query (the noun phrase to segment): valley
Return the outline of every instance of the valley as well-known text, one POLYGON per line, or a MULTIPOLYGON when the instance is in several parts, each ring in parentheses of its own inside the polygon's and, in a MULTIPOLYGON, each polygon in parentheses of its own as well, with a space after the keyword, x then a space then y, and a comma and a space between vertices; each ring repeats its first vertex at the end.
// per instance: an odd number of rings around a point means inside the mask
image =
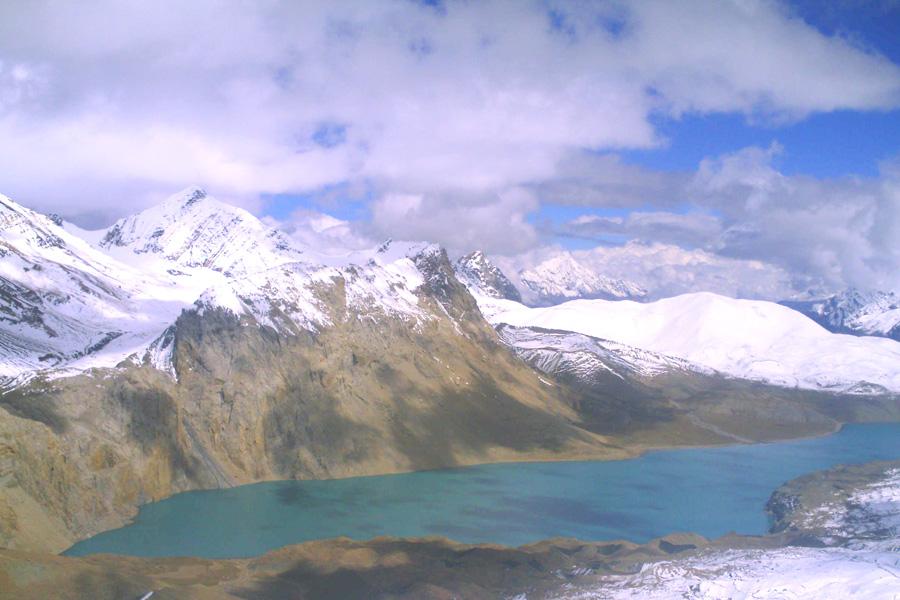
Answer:
MULTIPOLYGON (((552 317, 570 305, 592 307, 600 315, 632 305, 651 308, 656 305, 581 299, 547 308, 530 308, 516 302, 516 287, 482 254, 454 263, 439 245, 390 241, 370 250, 326 254, 299 245, 242 210, 219 202, 192 187, 161 204, 98 232, 87 232, 3 200, 4 303, 0 412, 0 545, 14 552, 59 553, 79 541, 131 522, 141 505, 193 490, 213 490, 260 482, 346 478, 505 462, 614 460, 632 458, 652 449, 740 444, 824 435, 847 423, 900 421, 897 382, 881 366, 899 356, 895 341, 838 336, 773 303, 758 303, 750 313, 782 310, 773 330, 788 351, 777 357, 777 373, 803 370, 802 377, 783 377, 709 361, 671 345, 659 346, 603 328, 603 318, 576 313, 572 322, 552 317), (867 352, 866 361, 850 362, 829 381, 806 368, 784 343, 806 331, 818 350, 867 352)), ((710 305, 741 320, 747 303, 710 295, 673 299, 706 323, 710 305)), ((707 337, 683 318, 670 339, 707 337)), ((728 357, 730 336, 701 339, 728 357)))

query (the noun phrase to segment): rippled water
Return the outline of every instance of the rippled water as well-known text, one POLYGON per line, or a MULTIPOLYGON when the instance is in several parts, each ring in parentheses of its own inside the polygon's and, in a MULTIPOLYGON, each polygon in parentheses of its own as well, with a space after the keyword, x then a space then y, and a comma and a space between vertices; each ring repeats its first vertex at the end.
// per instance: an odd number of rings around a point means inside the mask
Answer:
POLYGON ((768 525, 764 505, 774 488, 791 478, 838 464, 900 458, 900 424, 850 425, 832 436, 800 441, 703 449, 655 451, 636 459, 606 462, 567 462, 506 464, 328 481, 290 481, 263 483, 222 490, 188 492, 142 507, 135 523, 80 542, 65 552, 71 556, 105 552, 146 556, 248 557, 291 543, 342 536, 365 540, 379 535, 410 536, 440 535, 464 542, 491 542, 516 545, 560 535, 588 540, 626 539, 641 542, 676 531, 693 531, 712 538, 732 531, 745 534, 764 534, 768 525))

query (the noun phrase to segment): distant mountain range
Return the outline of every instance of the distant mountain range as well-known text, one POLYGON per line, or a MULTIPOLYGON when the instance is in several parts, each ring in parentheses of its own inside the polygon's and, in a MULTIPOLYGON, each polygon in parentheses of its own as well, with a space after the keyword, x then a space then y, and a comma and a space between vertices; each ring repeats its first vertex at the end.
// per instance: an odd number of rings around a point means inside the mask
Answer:
POLYGON ((574 256, 564 251, 542 261, 530 268, 521 270, 514 274, 519 283, 518 287, 479 250, 459 259, 456 265, 457 275, 469 288, 489 297, 512 300, 531 306, 549 306, 573 299, 645 300, 648 292, 635 283, 626 280, 610 278, 597 273, 579 262, 574 256))
MULTIPOLYGON (((177 377, 172 354, 173 328, 182 312, 225 311, 277 333, 318 332, 335 324, 334 301, 322 297, 322 291, 340 281, 341 305, 356 318, 378 322, 396 319, 423 326, 436 317, 423 308, 420 290, 430 282, 444 295, 454 276, 479 300, 480 310, 491 322, 573 331, 684 360, 734 376, 784 385, 847 391, 858 384, 900 389, 892 379, 891 346, 825 334, 799 311, 833 332, 886 336, 900 335, 898 298, 892 294, 848 292, 819 301, 786 304, 792 311, 769 302, 740 301, 711 294, 691 294, 644 304, 618 303, 622 299, 644 299, 647 292, 635 284, 598 275, 564 252, 516 274, 524 289, 520 290, 479 250, 459 259, 449 271, 433 270, 444 251, 429 243, 388 242, 374 249, 325 255, 299 245, 244 210, 216 201, 199 188, 190 188, 159 205, 120 220, 105 230, 88 232, 0 198, 5 269, 0 284, 5 299, 0 324, 0 380, 7 389, 38 375, 54 378, 124 363, 148 364, 177 377), (866 357, 854 363, 855 351, 866 357)), ((450 302, 439 294, 438 305, 450 302)))
POLYGON ((563 252, 541 262, 532 268, 521 271, 518 276, 523 288, 522 293, 526 304, 534 306, 548 306, 574 299, 643 300, 647 295, 647 291, 635 283, 625 280, 606 277, 581 264, 569 252, 563 252))
MULTIPOLYGON (((484 315, 492 324, 582 334, 595 339, 591 344, 621 357, 620 365, 631 364, 631 371, 644 371, 648 360, 669 367, 678 359, 679 368, 698 371, 713 370, 732 377, 760 381, 779 386, 862 394, 900 392, 900 346, 892 341, 835 335, 795 310, 771 302, 734 299, 710 293, 686 294, 653 302, 638 303, 582 298, 547 307, 528 307, 491 287, 490 281, 509 281, 483 255, 479 255, 480 270, 492 273, 491 280, 468 283, 484 315)), ((836 297, 825 303, 824 313, 833 319, 841 316, 841 323, 883 323, 896 313, 892 295, 850 293, 839 303, 836 297), (833 306, 843 307, 844 311, 828 310, 833 306)), ((501 336, 522 355, 520 336, 501 336)), ((563 265, 562 272, 579 272, 567 260, 552 263, 563 265)), ((557 341, 568 346, 576 338, 556 336, 557 341)), ((824 304, 813 304, 821 311, 824 304)))

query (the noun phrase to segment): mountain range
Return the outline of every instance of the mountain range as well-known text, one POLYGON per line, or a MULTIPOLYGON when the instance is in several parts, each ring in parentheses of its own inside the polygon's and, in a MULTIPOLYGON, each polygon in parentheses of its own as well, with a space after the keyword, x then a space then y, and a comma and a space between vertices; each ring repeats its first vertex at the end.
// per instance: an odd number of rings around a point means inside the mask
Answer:
POLYGON ((285 478, 326 478, 423 469, 494 461, 627 457, 651 447, 742 442, 832 431, 841 422, 898 418, 897 342, 831 334, 795 311, 772 303, 739 301, 709 294, 688 295, 653 303, 594 299, 536 308, 518 302, 606 290, 615 298, 640 296, 640 288, 588 276, 564 260, 520 275, 533 284, 522 292, 480 252, 451 263, 444 249, 429 243, 389 241, 368 250, 321 252, 269 227, 247 211, 216 201, 199 188, 189 188, 160 204, 98 231, 87 231, 0 197, 0 546, 59 551, 78 539, 126 521, 140 504, 182 491, 285 478), (834 365, 839 351, 867 358, 834 365))

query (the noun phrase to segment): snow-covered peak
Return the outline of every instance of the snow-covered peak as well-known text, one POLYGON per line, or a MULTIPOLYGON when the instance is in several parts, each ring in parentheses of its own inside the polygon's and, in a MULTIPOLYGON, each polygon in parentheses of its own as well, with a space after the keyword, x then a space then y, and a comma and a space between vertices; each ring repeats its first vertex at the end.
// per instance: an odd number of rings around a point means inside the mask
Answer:
POLYGON ((241 276, 280 264, 302 260, 303 252, 294 246, 282 232, 267 227, 257 218, 245 210, 217 201, 200 188, 190 187, 159 204, 135 215, 119 220, 104 233, 99 246, 130 262, 127 254, 139 255, 144 254, 156 255, 183 267, 205 267, 231 275, 241 276), (127 250, 124 254, 115 249, 127 250))
POLYGON ((455 265, 455 270, 457 277, 473 294, 521 302, 521 295, 514 285, 499 268, 494 265, 485 255, 482 251, 478 250, 458 259, 455 265))
POLYGON ((0 386, 4 386, 42 370, 116 365, 122 358, 146 347, 191 302, 182 302, 172 296, 166 282, 117 261, 78 237, 52 219, 21 206, 4 197, 0 201, 0 294, 4 300, 0 306, 0 386))
MULTIPOLYGON (((59 221, 18 204, 6 196, 0 195, 0 258, 12 254, 23 263, 23 272, 40 272, 44 263, 50 262, 63 265, 70 269, 81 270, 101 278, 115 277, 118 267, 109 257, 63 227, 59 221)), ((5 276, 13 280, 21 280, 24 274, 14 269, 12 264, 8 260, 2 271, 5 276)))
POLYGON ((0 231, 4 240, 12 240, 39 248, 64 247, 65 243, 60 237, 61 230, 58 224, 49 217, 23 207, 6 196, 0 195, 0 231))
POLYGON ((543 306, 578 298, 619 300, 626 299, 642 299, 648 292, 634 282, 606 277, 581 264, 569 252, 562 252, 545 260, 534 267, 519 273, 519 279, 523 286, 523 296, 527 304, 543 306))

